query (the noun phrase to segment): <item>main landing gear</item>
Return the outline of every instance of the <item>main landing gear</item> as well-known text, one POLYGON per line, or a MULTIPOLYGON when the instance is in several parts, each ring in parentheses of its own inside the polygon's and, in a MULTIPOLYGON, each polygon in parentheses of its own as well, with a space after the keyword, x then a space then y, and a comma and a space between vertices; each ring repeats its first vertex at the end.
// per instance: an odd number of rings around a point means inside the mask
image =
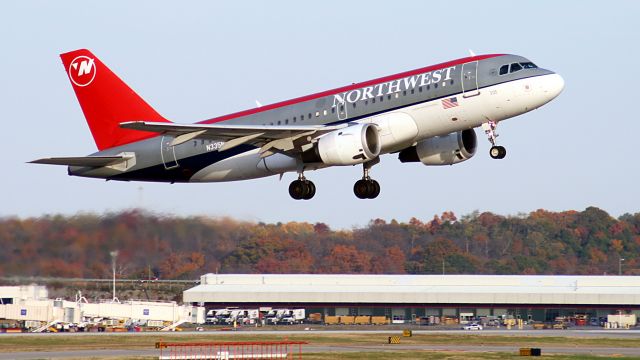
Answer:
POLYGON ((309 200, 314 197, 316 192, 316 188, 313 182, 306 179, 302 173, 300 173, 299 178, 291 183, 289 187, 289 193, 292 198, 296 200, 309 200))
POLYGON ((361 199, 373 199, 377 197, 380 193, 381 188, 378 182, 370 178, 369 174, 371 167, 379 162, 379 158, 377 158, 369 162, 363 164, 363 178, 355 183, 353 188, 355 196, 361 199))
POLYGON ((497 127, 497 123, 493 121, 488 121, 487 123, 483 123, 482 127, 485 133, 488 137, 488 139, 492 145, 489 152, 491 158, 496 159, 503 159, 506 155, 506 149, 502 146, 496 146, 496 139, 498 136, 497 132, 495 131, 497 127))
MULTIPOLYGON (((372 166, 379 162, 379 158, 378 158, 363 164, 363 178, 356 182, 353 189, 356 196, 361 199, 375 199, 380 193, 380 187, 379 183, 370 177, 369 173, 372 166)), ((289 193, 292 198, 296 200, 308 200, 314 197, 316 190, 314 183, 306 179, 302 170, 299 170, 298 175, 298 179, 292 182, 289 187, 289 193)))

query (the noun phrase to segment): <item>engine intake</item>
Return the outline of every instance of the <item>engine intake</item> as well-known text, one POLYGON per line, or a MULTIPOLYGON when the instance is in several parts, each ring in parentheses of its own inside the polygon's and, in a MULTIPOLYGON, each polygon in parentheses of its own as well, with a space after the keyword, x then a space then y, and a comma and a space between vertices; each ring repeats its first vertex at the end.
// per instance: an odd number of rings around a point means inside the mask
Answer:
POLYGON ((420 141, 414 146, 402 150, 399 154, 399 160, 402 162, 421 162, 425 165, 452 165, 469 159, 475 155, 477 144, 477 138, 474 129, 469 129, 442 136, 438 136, 420 141))
POLYGON ((353 165, 363 163, 371 160, 375 158, 380 154, 381 148, 381 142, 378 127, 374 124, 359 124, 333 131, 320 138, 314 148, 310 150, 311 153, 303 154, 303 161, 308 162, 321 162, 328 165, 353 165))

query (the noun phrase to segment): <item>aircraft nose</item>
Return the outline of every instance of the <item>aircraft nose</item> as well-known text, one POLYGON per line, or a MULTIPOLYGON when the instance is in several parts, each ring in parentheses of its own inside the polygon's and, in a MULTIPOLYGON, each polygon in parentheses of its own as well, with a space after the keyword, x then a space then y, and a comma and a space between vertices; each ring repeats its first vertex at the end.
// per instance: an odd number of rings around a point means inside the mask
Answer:
POLYGON ((548 94, 551 100, 556 97, 563 91, 565 84, 564 80, 559 74, 553 73, 545 76, 545 81, 544 92, 548 94))

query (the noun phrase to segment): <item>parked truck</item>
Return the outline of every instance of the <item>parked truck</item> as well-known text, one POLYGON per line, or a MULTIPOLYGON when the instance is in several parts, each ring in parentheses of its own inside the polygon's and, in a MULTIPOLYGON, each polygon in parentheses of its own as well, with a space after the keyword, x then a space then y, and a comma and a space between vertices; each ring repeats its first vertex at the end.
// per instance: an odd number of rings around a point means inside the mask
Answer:
POLYGON ((305 309, 273 309, 268 311, 264 317, 265 323, 268 325, 285 324, 289 325, 303 322, 305 318, 305 309))
POLYGON ((617 324, 609 327, 616 328, 631 327, 637 325, 637 318, 635 314, 611 314, 607 316, 607 322, 611 324, 617 324))

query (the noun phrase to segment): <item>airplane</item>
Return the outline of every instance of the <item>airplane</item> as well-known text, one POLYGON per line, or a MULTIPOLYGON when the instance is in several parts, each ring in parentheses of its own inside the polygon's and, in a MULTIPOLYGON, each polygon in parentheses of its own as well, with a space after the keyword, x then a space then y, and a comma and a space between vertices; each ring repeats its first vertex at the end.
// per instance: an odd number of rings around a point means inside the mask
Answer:
POLYGON ((30 163, 68 166, 68 175, 111 180, 165 182, 172 183, 237 181, 295 172, 299 175, 289 186, 289 196, 297 200, 314 198, 316 185, 305 177, 305 172, 333 166, 363 165, 363 177, 354 183, 353 193, 360 199, 374 199, 380 194, 380 184, 371 177, 371 168, 379 162, 381 155, 396 153, 400 162, 420 162, 426 166, 453 165, 475 156, 477 145, 476 127, 482 127, 491 145, 489 155, 496 160, 504 158, 507 150, 496 143, 498 122, 536 109, 558 96, 564 88, 564 79, 552 71, 541 68, 523 56, 504 54, 475 55, 342 87, 264 106, 256 101, 258 107, 190 124, 177 124, 165 119, 86 48, 60 54, 60 56, 99 151, 84 157, 55 157, 35 160, 30 163))

